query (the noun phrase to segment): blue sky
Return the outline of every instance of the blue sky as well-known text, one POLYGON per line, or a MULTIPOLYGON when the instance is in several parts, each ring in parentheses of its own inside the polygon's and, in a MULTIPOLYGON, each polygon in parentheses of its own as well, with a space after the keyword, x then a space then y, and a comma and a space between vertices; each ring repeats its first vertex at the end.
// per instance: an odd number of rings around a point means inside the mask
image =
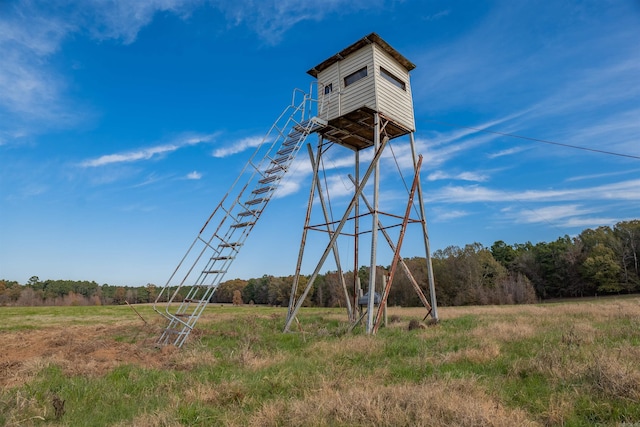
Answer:
MULTIPOLYGON (((411 72, 418 150, 425 156, 422 177, 432 250, 475 242, 490 246, 496 239, 511 243, 550 241, 566 234, 640 217, 640 5, 635 1, 433 1, 333 0, 324 2, 156 0, 143 1, 31 1, 0 1, 0 278, 26 283, 29 278, 87 280, 118 285, 163 284, 206 219, 273 122, 290 101, 293 89, 308 89, 312 79, 305 71, 373 31, 418 66, 411 72), (617 156, 476 131, 468 127, 524 136, 626 155, 617 156)), ((255 229, 226 279, 293 274, 310 182, 308 159, 302 150, 296 168, 255 229)), ((336 206, 348 202, 347 186, 337 175, 350 158, 339 153, 333 158, 336 206)), ((383 191, 383 204, 406 203, 406 192, 383 191)), ((404 256, 421 255, 419 247, 408 243, 404 256)))

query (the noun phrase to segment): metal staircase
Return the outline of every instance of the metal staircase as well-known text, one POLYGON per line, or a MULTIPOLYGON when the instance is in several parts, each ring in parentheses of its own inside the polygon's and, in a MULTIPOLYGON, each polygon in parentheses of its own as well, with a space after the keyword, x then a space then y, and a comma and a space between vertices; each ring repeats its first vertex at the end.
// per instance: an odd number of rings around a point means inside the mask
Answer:
POLYGON ((309 94, 296 90, 293 95, 291 104, 280 115, 240 173, 238 177, 209 217, 169 279, 156 298, 153 309, 166 318, 167 323, 157 342, 160 345, 172 344, 178 347, 182 346, 192 330, 271 199, 307 136, 325 126, 327 122, 311 114, 319 110, 316 102, 309 94))

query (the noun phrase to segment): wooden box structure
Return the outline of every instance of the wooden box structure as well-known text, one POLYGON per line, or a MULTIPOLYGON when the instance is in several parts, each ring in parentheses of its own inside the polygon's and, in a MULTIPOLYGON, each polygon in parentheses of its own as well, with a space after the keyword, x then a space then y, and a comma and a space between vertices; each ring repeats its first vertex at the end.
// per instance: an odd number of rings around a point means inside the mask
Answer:
POLYGON ((357 150, 371 146, 374 140, 374 113, 378 112, 382 118, 388 120, 386 132, 390 139, 413 132, 415 128, 412 98, 409 73, 416 66, 395 50, 380 37, 376 33, 372 33, 346 48, 309 70, 308 74, 318 79, 319 104, 322 111, 320 116, 328 120, 329 126, 321 132, 324 137, 357 150))

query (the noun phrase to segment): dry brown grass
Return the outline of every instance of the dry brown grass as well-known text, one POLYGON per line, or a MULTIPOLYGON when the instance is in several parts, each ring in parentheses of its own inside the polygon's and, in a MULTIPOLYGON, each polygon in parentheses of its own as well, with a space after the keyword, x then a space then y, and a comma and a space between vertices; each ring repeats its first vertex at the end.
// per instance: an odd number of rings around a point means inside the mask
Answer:
POLYGON ((52 364, 59 366, 69 375, 99 376, 124 363, 132 363, 153 367, 161 366, 164 362, 162 356, 145 341, 134 343, 129 343, 114 341, 112 336, 121 333, 131 334, 133 329, 126 327, 91 326, 48 327, 38 330, 21 331, 17 333, 6 333, 2 334, 3 351, 0 355, 0 385, 11 386, 27 381, 43 368, 52 364), (109 334, 105 336, 107 329, 109 334))
POLYGON ((532 426, 538 425, 521 410, 505 408, 500 401, 489 395, 477 383, 474 379, 439 379, 430 382, 416 385, 393 385, 381 386, 372 381, 363 383, 344 385, 339 390, 331 389, 324 389, 295 400, 278 400, 267 403, 249 419, 249 426, 303 425, 308 426, 429 426, 433 427, 448 426, 532 426))
POLYGON ((173 412, 173 408, 160 410, 149 413, 143 413, 135 417, 136 418, 115 424, 111 427, 180 427, 184 425, 176 420, 173 412))
POLYGON ((566 393, 561 393, 552 396, 546 410, 542 413, 540 418, 546 426, 565 426, 567 420, 570 416, 574 408, 575 402, 575 395, 570 395, 566 393))
POLYGON ((498 343, 490 341, 478 343, 476 347, 467 347, 456 351, 443 354, 437 361, 438 364, 447 363, 454 363, 462 361, 468 361, 474 363, 482 363, 489 362, 496 359, 501 353, 500 347, 498 343))
POLYGON ((201 402, 210 405, 222 406, 232 404, 241 404, 249 396, 250 392, 246 385, 239 381, 226 381, 215 385, 198 383, 186 390, 184 396, 184 401, 191 402, 201 402))
POLYGON ((626 358, 622 359, 611 354, 604 353, 597 354, 587 366, 584 374, 591 383, 595 390, 610 398, 616 398, 625 399, 636 401, 640 400, 640 370, 638 366, 638 358, 631 361, 626 358))
POLYGON ((515 321, 509 322, 500 321, 492 322, 488 325, 476 327, 471 333, 473 337, 479 340, 489 340, 495 342, 511 342, 529 338, 533 336, 539 332, 537 326, 530 321, 516 320, 515 321))
POLYGON ((346 357, 353 358, 360 354, 371 355, 375 355, 382 351, 384 343, 372 336, 363 335, 357 336, 347 336, 337 340, 329 341, 319 341, 310 345, 308 352, 322 358, 331 358, 338 359, 346 357))

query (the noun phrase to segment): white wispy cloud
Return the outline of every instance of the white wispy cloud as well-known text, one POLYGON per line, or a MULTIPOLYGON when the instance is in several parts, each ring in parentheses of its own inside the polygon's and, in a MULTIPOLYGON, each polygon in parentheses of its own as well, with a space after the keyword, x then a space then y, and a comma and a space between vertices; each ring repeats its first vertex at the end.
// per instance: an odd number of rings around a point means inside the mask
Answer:
POLYGON ((498 151, 497 152, 488 154, 487 157, 491 159, 517 154, 530 149, 529 147, 524 147, 520 146, 522 147, 514 147, 498 151))
POLYGON ((503 214, 515 222, 521 224, 530 224, 547 223, 555 226, 567 228, 580 227, 588 227, 614 224, 618 219, 606 217, 593 216, 600 211, 594 208, 586 208, 579 204, 563 204, 530 209, 514 209, 508 208, 502 210, 503 214))
POLYGON ((132 188, 138 188, 148 186, 152 184, 154 184, 161 181, 166 178, 160 176, 156 173, 151 173, 144 177, 143 181, 140 182, 133 185, 132 184, 132 188))
POLYGON ((469 212, 460 210, 445 210, 439 209, 434 212, 433 220, 440 222, 445 222, 450 220, 462 218, 469 215, 469 212))
POLYGON ((158 0, 130 1, 122 0, 118 1, 96 0, 91 0, 79 3, 76 10, 72 12, 77 20, 82 23, 85 30, 90 33, 92 37, 99 40, 112 39, 118 39, 127 44, 134 42, 140 30, 151 22, 157 12, 170 12, 181 17, 188 17, 196 7, 203 4, 203 0, 158 0))
POLYGON ((448 179, 478 182, 485 182, 490 178, 486 174, 477 172, 473 172, 449 173, 439 170, 428 175, 427 178, 428 181, 432 181, 443 180, 448 179))
POLYGON ((508 191, 483 187, 478 185, 464 186, 447 186, 428 194, 428 200, 436 202, 468 203, 481 202, 498 202, 521 201, 542 202, 588 200, 629 200, 636 201, 640 200, 640 179, 635 179, 609 184, 585 188, 564 189, 556 190, 536 190, 508 191))
POLYGON ((90 108, 78 105, 67 93, 68 80, 66 76, 52 64, 51 60, 60 49, 64 41, 75 34, 88 34, 96 40, 115 39, 127 43, 133 42, 141 28, 150 23, 156 12, 165 11, 183 14, 200 1, 182 0, 151 0, 142 2, 93 0, 66 4, 37 0, 19 0, 4 6, 0 18, 0 116, 4 115, 6 119, 0 121, 0 134, 4 134, 3 143, 34 133, 36 128, 40 132, 53 128, 65 128, 76 125, 91 116, 90 108))
POLYGON ((577 204, 567 204, 563 205, 548 206, 534 209, 523 209, 511 213, 518 222, 530 223, 554 221, 560 219, 590 214, 594 213, 595 209, 590 209, 584 208, 577 204))
POLYGON ((370 10, 382 7, 393 2, 386 0, 333 0, 320 2, 289 0, 265 0, 257 2, 237 2, 221 0, 211 2, 226 16, 227 21, 232 25, 245 25, 257 34, 268 44, 275 44, 279 42, 287 31, 297 24, 307 21, 321 21, 328 15, 352 13, 362 10, 370 10))
POLYGON ((195 171, 193 171, 188 174, 187 174, 186 178, 190 180, 198 180, 202 178, 202 173, 195 171))
POLYGON ((98 167, 121 163, 129 163, 143 160, 147 160, 176 151, 184 147, 190 146, 211 141, 215 135, 209 135, 184 137, 167 144, 163 144, 138 150, 104 155, 93 159, 86 160, 80 163, 80 167, 98 167))
MULTIPOLYGON (((451 126, 452 130, 445 132, 430 132, 425 136, 419 135, 416 139, 417 151, 425 155, 425 165, 430 168, 435 168, 459 156, 465 156, 470 150, 479 147, 487 146, 497 139, 505 137, 498 134, 483 132, 485 130, 491 130, 500 126, 502 133, 515 129, 513 122, 519 118, 527 114, 527 110, 522 110, 474 125, 473 128, 451 126)), ((400 157, 402 164, 407 165, 412 164, 410 151, 408 149, 403 152, 404 156, 400 157)))
POLYGON ((423 18, 423 20, 428 22, 433 21, 435 21, 443 18, 447 16, 451 13, 451 9, 445 9, 447 10, 442 10, 433 14, 428 15, 423 18))
POLYGON ((629 170, 625 170, 606 173, 596 174, 582 175, 578 176, 570 177, 565 180, 567 182, 579 181, 584 180, 598 179, 629 174, 637 174, 640 170, 640 169, 633 169, 629 170))
POLYGON ((212 156, 218 158, 222 158, 227 157, 234 154, 242 152, 250 148, 254 148, 259 146, 265 142, 264 137, 254 136, 246 137, 239 140, 228 143, 223 147, 217 148, 213 151, 212 156))

